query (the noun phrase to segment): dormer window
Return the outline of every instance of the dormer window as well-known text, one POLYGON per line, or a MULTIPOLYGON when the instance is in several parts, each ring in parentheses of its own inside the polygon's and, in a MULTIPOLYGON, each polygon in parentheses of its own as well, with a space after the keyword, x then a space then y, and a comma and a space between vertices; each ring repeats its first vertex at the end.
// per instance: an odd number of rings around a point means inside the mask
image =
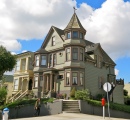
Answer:
POLYGON ((73 31, 73 38, 78 38, 78 31, 73 31))
POLYGON ((52 46, 55 46, 55 36, 53 36, 52 39, 52 46))

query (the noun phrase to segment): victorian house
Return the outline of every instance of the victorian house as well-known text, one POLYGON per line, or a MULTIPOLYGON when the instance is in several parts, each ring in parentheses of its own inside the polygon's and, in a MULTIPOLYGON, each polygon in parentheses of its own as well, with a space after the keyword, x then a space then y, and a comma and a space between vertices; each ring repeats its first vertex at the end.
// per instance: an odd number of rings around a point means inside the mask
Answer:
POLYGON ((98 94, 102 94, 106 95, 106 93, 103 89, 103 83, 107 82, 111 83, 113 89, 109 92, 111 101, 124 104, 123 91, 123 85, 118 85, 115 79, 116 78, 114 70, 116 65, 112 59, 108 56, 99 43, 94 43, 85 39, 86 31, 77 17, 76 13, 74 13, 68 24, 64 30, 62 30, 59 28, 52 26, 49 31, 44 41, 39 50, 34 53, 30 52, 22 53, 18 55, 17 63, 16 68, 14 75, 14 86, 13 93, 17 96, 19 90, 20 95, 25 94, 28 90, 32 90, 36 97, 45 97, 45 93, 66 93, 68 98, 70 96, 70 92, 74 86, 78 90, 89 89, 92 97, 96 97, 98 94), (32 66, 31 61, 34 61, 32 66))
POLYGON ((91 93, 92 96, 96 96, 98 94, 106 94, 103 89, 103 85, 105 82, 109 82, 114 86, 112 90, 113 91, 116 85, 115 74, 114 70, 116 65, 113 61, 102 48, 100 44, 101 43, 94 43, 85 39, 86 31, 80 22, 75 12, 64 30, 62 30, 56 27, 52 26, 49 31, 40 49, 35 52, 35 62, 33 72, 34 70, 34 83, 33 90, 37 96, 44 96, 44 95, 47 91, 59 93, 67 93, 68 97, 71 90, 74 86, 77 90, 80 89, 89 89, 91 93))

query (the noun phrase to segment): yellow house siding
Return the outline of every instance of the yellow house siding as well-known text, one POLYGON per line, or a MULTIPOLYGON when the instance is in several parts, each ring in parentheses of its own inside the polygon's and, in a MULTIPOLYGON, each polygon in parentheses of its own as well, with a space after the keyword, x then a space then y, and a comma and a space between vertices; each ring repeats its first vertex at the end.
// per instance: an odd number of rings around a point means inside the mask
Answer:
POLYGON ((124 90, 125 89, 128 91, 128 95, 130 95, 130 84, 125 84, 124 86, 124 90))

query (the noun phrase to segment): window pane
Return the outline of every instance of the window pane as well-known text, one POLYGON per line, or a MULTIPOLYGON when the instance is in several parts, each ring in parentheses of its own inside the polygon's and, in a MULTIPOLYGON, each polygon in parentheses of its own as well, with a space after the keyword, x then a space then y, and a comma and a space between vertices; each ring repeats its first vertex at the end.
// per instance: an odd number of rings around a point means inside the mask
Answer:
POLYGON ((18 81, 19 83, 18 79, 15 79, 14 82, 14 89, 17 90, 18 90, 18 81))
POLYGON ((50 57, 49 66, 52 67, 52 54, 50 54, 50 57))
POLYGON ((73 60, 78 60, 78 48, 73 48, 73 60))
POLYGON ((55 37, 56 36, 52 37, 52 46, 56 45, 55 44, 55 37))
POLYGON ((80 85, 83 85, 83 73, 80 73, 80 85))
POLYGON ((78 31, 73 31, 73 38, 78 38, 78 31))
POLYGON ((70 85, 70 73, 67 73, 66 76, 66 85, 70 85))
POLYGON ((83 49, 80 49, 80 60, 83 61, 83 49))
POLYGON ((67 39, 70 39, 71 37, 71 33, 69 31, 67 34, 67 39))
POLYGON ((20 69, 20 60, 17 60, 16 69, 16 71, 19 71, 20 69))
POLYGON ((70 48, 67 48, 66 51, 66 61, 70 60, 70 48))
POLYGON ((80 33, 80 38, 83 39, 83 33, 80 33))
POLYGON ((73 85, 77 85, 77 73, 72 73, 72 81, 73 79, 72 83, 73 85))
POLYGON ((42 56, 41 61, 41 65, 46 65, 46 56, 44 56, 46 55, 42 56))
POLYGON ((56 54, 53 54, 53 66, 57 65, 56 64, 56 54))
POLYGON ((36 61, 36 66, 39 66, 39 56, 37 56, 35 57, 36 61))

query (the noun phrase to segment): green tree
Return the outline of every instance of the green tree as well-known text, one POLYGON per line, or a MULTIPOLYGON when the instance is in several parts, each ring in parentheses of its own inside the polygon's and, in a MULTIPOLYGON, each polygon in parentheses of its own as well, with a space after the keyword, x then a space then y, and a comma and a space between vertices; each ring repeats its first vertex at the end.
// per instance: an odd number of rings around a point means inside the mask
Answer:
POLYGON ((16 59, 15 55, 13 55, 8 51, 7 51, 5 47, 1 46, 0 47, 0 80, 2 76, 3 76, 4 72, 8 71, 12 71, 16 63, 16 59))
POLYGON ((3 87, 1 88, 0 89, 0 103, 4 102, 6 100, 7 90, 3 87))

